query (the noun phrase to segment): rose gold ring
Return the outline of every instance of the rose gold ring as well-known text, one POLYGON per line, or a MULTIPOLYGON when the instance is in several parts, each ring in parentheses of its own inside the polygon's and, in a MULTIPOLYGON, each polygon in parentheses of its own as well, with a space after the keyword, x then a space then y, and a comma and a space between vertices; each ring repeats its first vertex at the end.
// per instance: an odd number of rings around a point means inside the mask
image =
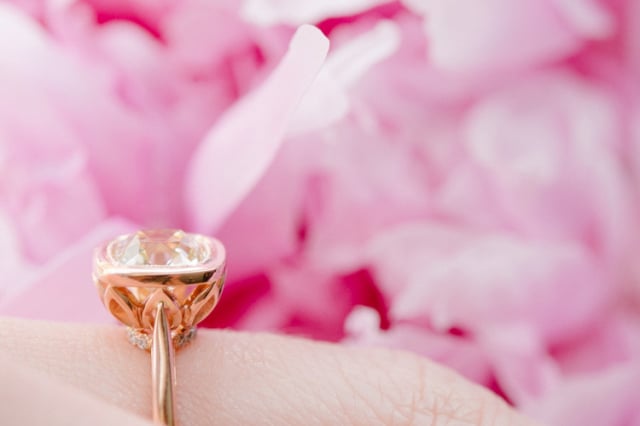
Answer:
POLYGON ((151 351, 152 371, 153 419, 158 425, 176 425, 174 393, 175 378, 174 351, 195 338, 196 325, 211 313, 218 302, 223 289, 226 270, 226 256, 224 247, 218 240, 177 230, 146 230, 118 237, 98 248, 95 253, 93 277, 103 303, 112 315, 128 327, 129 341, 140 348, 151 351))

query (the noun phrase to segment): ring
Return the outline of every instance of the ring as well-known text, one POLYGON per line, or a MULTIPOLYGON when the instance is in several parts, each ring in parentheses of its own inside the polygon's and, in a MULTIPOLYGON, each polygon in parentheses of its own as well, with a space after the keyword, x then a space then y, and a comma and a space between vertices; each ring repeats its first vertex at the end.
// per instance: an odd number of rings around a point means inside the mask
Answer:
POLYGON ((226 270, 226 254, 224 246, 218 240, 201 235, 175 230, 146 230, 121 236, 97 248, 94 255, 93 278, 103 304, 114 317, 128 327, 129 342, 140 348, 151 352, 152 374, 153 419, 156 424, 172 426, 176 425, 174 392, 175 378, 174 351, 193 340, 196 334, 196 325, 210 314, 217 304, 224 286, 226 270))

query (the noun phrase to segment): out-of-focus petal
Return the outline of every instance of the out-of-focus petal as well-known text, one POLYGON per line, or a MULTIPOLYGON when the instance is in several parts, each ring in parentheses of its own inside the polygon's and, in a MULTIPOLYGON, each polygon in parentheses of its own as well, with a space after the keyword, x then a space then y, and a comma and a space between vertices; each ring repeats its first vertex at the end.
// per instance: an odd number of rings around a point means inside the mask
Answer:
POLYGON ((470 379, 480 384, 489 385, 492 377, 490 364, 481 347, 474 342, 461 337, 444 334, 439 334, 424 327, 410 324, 395 324, 388 330, 379 330, 379 317, 375 311, 367 307, 359 306, 354 308, 347 318, 345 324, 347 335, 345 342, 362 346, 384 347, 394 349, 408 350, 449 366, 470 379))
POLYGON ((223 116, 193 155, 185 186, 186 198, 194 227, 201 230, 210 231, 217 228, 254 186, 270 164, 278 149, 285 133, 288 122, 303 95, 315 78, 328 51, 328 41, 317 28, 309 26, 302 26, 291 41, 290 49, 278 67, 262 86, 242 100, 223 116))
POLYGON ((275 301, 281 310, 288 313, 291 322, 285 325, 284 329, 290 332, 335 341, 343 335, 343 322, 352 305, 352 301, 348 296, 349 289, 343 285, 339 277, 321 270, 317 270, 307 265, 301 265, 294 268, 288 267, 273 268, 270 275, 273 282, 272 291, 275 301))
POLYGON ((21 249, 19 236, 14 227, 7 214, 0 210, 0 270, 4 276, 0 284, 0 305, 7 300, 23 289, 30 279, 34 268, 21 253, 21 249))
POLYGON ((26 281, 18 284, 23 290, 0 303, 0 314, 36 319, 62 321, 108 322, 113 320, 101 303, 92 280, 92 257, 96 246, 117 236, 136 229, 131 223, 119 220, 110 220, 101 224, 78 242, 74 244, 39 268, 32 274, 16 275, 26 281))
POLYGON ((370 30, 344 43, 329 56, 324 69, 331 75, 343 86, 348 88, 354 85, 371 67, 389 57, 397 51, 400 41, 400 30, 393 21, 384 20, 379 22, 370 30))
POLYGON ((493 369, 497 383, 513 403, 517 406, 544 395, 561 381, 561 375, 558 367, 547 351, 546 342, 525 322, 506 322, 484 330, 476 336, 493 369))
POLYGON ((562 8, 550 1, 528 0, 517 1, 505 0, 489 0, 480 2, 465 0, 426 0, 422 2, 410 1, 411 6, 425 14, 427 35, 430 40, 429 52, 432 59, 437 66, 450 71, 468 73, 511 70, 554 61, 580 49, 585 31, 590 37, 601 37, 611 34, 612 24, 604 9, 598 7, 592 2, 579 2, 581 6, 569 7, 564 1, 562 8), (580 27, 578 31, 564 18, 570 18, 580 27), (561 12, 568 12, 565 17, 561 12))
POLYGON ((353 15, 367 10, 373 7, 390 2, 390 0, 325 0, 321 1, 307 0, 244 0, 242 11, 244 18, 253 23, 263 25, 287 24, 295 25, 315 23, 331 17, 353 15))
POLYGON ((640 409, 637 403, 637 390, 640 386, 640 370, 638 360, 596 373, 564 381, 560 386, 549 392, 542 398, 523 407, 524 412, 532 417, 552 426, 579 425, 583 426, 620 425, 635 425, 640 423, 640 409))
POLYGON ((629 0, 626 3, 626 9, 623 15, 624 23, 625 56, 630 67, 632 75, 637 75, 640 70, 640 2, 629 0))
POLYGON ((287 132, 288 137, 303 135, 307 133, 325 128, 345 117, 350 108, 349 98, 345 92, 344 88, 323 68, 305 96, 303 98, 298 109, 295 112, 288 127, 287 132))
MULTIPOLYGON (((184 227, 183 197, 182 190, 185 170, 194 148, 220 114, 238 96, 236 82, 221 71, 244 59, 236 50, 253 49, 249 36, 243 34, 227 43, 198 43, 211 49, 201 56, 223 58, 216 61, 191 63, 180 38, 167 30, 166 37, 173 36, 164 44, 146 29, 125 17, 110 19, 98 26, 100 17, 85 3, 59 4, 48 12, 46 32, 34 25, 41 35, 41 46, 38 51, 34 48, 17 63, 30 70, 22 72, 46 101, 40 104, 53 106, 54 111, 62 116, 57 121, 63 126, 71 127, 86 156, 90 174, 107 206, 108 213, 126 217, 148 226, 156 226, 161 223, 184 227), (112 170, 119 170, 119 179, 113 179, 112 170), (217 64, 218 68, 209 70, 210 64, 217 64), (217 78, 203 77, 209 73, 217 78)), ((189 20, 177 10, 161 21, 168 27, 189 20)), ((205 17, 216 12, 206 8, 205 17)), ((46 129, 51 126, 42 124, 41 128, 46 129)), ((247 71, 256 71, 254 66, 247 71)))
MULTIPOLYGON (((392 53, 398 40, 397 28, 385 21, 352 41, 348 41, 335 51, 331 52, 324 67, 310 89, 305 95, 288 128, 286 140, 272 164, 261 179, 220 228, 218 234, 226 242, 229 255, 236 259, 232 273, 243 277, 269 267, 284 257, 293 255, 300 247, 300 231, 304 224, 304 210, 309 198, 309 185, 314 179, 314 170, 321 155, 332 155, 326 151, 332 151, 324 139, 313 133, 314 128, 320 132, 333 121, 344 117, 348 103, 349 91, 362 74, 370 72, 376 63, 392 53), (263 242, 257 245, 254 237, 259 234, 263 242), (258 210, 262 213, 258 216, 254 213, 258 210)), ((339 152, 344 148, 336 147, 339 152)))
MULTIPOLYGON (((158 23, 163 21, 177 3, 175 0, 126 0, 122 1, 118 0, 83 0, 83 2, 91 6, 98 18, 102 22, 110 22, 122 20, 137 24, 155 36, 159 36, 159 32, 158 23)), ((63 0, 54 2, 45 2, 56 4, 73 3, 73 0, 63 0)))
MULTIPOLYGON (((227 0, 223 1, 191 0, 175 3, 171 12, 162 22, 162 31, 171 59, 183 69, 195 74, 212 68, 219 77, 235 78, 242 72, 238 69, 231 70, 234 75, 224 75, 225 68, 235 68, 243 64, 233 62, 245 54, 248 67, 252 58, 248 55, 253 52, 258 62, 258 56, 268 56, 273 51, 277 52, 286 45, 283 37, 288 36, 288 31, 263 31, 241 20, 237 10, 240 2, 227 0), (262 52, 256 51, 256 44, 264 48, 262 52)), ((234 84, 247 88, 250 82, 240 78, 234 84)), ((253 73, 247 73, 247 78, 251 77, 253 73)))
POLYGON ((593 326, 584 332, 573 336, 569 339, 553 346, 550 350, 556 363, 565 377, 573 377, 592 374, 635 359, 640 359, 640 320, 634 311, 627 312, 614 309, 610 309, 600 316, 593 326))
POLYGON ((400 42, 399 31, 395 24, 390 21, 381 21, 372 29, 346 43, 330 53, 324 66, 316 79, 303 98, 300 106, 297 110, 288 129, 288 134, 293 135, 321 129, 344 118, 349 110, 350 103, 347 91, 353 86, 373 67, 378 63, 386 59, 396 51, 400 42))
POLYGON ((459 230, 427 225, 407 225, 379 235, 369 247, 374 270, 385 293, 391 296, 391 316, 398 319, 429 318, 439 330, 457 326, 474 331, 504 323, 527 323, 544 341, 555 341, 590 327, 592 318, 603 310, 613 290, 604 285, 604 275, 602 269, 586 251, 578 245, 529 241, 506 234, 470 234, 459 230), (572 309, 566 309, 566 300, 572 300, 572 309))
POLYGON ((616 23, 610 10, 604 5, 607 3, 600 0, 552 0, 549 7, 555 7, 573 30, 580 35, 586 38, 599 39, 603 39, 612 35, 616 29, 616 23))
POLYGON ((632 161, 633 175, 635 186, 635 196, 640 198, 640 106, 639 104, 631 116, 630 128, 631 140, 631 144, 630 149, 632 161))
POLYGON ((284 143, 271 165, 260 180, 216 231, 216 235, 225 242, 228 258, 233 259, 233 265, 228 274, 232 280, 267 271, 282 261, 298 254, 300 247, 300 234, 303 217, 304 203, 308 189, 307 185, 309 168, 318 150, 317 144, 312 141, 293 139, 284 143), (255 237, 259 235, 259 243, 255 237))
POLYGON ((438 193, 441 211, 464 223, 477 223, 476 215, 494 218, 494 226, 516 230, 526 236, 549 239, 568 239, 581 243, 613 265, 628 248, 632 236, 629 231, 634 223, 629 184, 619 164, 622 146, 618 128, 620 124, 613 101, 608 95, 573 75, 565 73, 546 73, 529 79, 488 96, 472 108, 464 125, 467 155, 461 157, 449 180, 438 193), (482 206, 481 211, 469 210, 470 205, 482 206), (459 177, 464 180, 451 186, 459 177))
POLYGON ((82 236, 104 217, 104 207, 97 187, 89 172, 87 154, 72 125, 67 120, 67 116, 58 101, 62 86, 72 86, 85 78, 80 76, 78 64, 55 47, 40 28, 19 12, 5 5, 0 5, 0 26, 6 35, 0 42, 0 84, 4 93, 0 100, 0 141, 3 145, 3 163, 0 169, 0 203, 13 217, 14 224, 20 232, 22 240, 21 250, 35 260, 46 259, 82 236))
POLYGON ((417 161, 410 146, 394 143, 375 131, 377 126, 364 120, 362 127, 347 123, 335 128, 321 139, 324 143, 317 160, 316 170, 307 195, 308 204, 307 213, 308 231, 306 247, 308 255, 314 258, 318 265, 336 269, 355 267, 359 264, 357 258, 362 259, 362 247, 376 232, 404 221, 425 217, 429 209, 428 189, 424 179, 425 172, 417 161))

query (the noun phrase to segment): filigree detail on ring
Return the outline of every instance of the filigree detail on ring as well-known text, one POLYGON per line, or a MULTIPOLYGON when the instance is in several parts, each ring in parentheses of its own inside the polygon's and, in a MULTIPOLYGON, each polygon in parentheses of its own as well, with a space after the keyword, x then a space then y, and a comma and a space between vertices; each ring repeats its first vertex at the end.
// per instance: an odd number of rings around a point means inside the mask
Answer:
POLYGON ((158 304, 164 306, 169 327, 176 343, 189 340, 190 330, 206 317, 216 307, 224 285, 225 269, 225 252, 221 243, 208 237, 171 230, 143 231, 117 238, 97 252, 94 265, 94 280, 104 304, 113 316, 136 332, 130 335, 130 340, 138 347, 148 347, 148 337, 154 325, 158 304))

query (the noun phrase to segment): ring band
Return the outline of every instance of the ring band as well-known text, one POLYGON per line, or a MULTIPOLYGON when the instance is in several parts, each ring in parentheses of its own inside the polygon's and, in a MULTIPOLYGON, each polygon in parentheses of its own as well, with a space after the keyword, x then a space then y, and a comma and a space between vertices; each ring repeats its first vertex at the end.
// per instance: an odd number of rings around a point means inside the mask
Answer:
POLYGON ((176 374, 174 360, 174 351, 189 342, 195 337, 195 326, 210 314, 217 304, 223 289, 226 272, 226 253, 223 245, 218 240, 201 235, 166 229, 141 231, 119 237, 103 245, 96 250, 94 257, 93 279, 103 303, 113 316, 128 327, 129 341, 137 347, 151 351, 152 373, 153 420, 158 424, 172 426, 176 425, 174 388, 176 374))
POLYGON ((174 385, 176 381, 175 376, 174 350, 171 339, 169 326, 163 302, 159 302, 157 306, 156 320, 154 325, 153 336, 153 340, 151 352, 152 360, 152 383, 153 421, 159 424, 172 426, 175 425, 175 420, 174 385))

